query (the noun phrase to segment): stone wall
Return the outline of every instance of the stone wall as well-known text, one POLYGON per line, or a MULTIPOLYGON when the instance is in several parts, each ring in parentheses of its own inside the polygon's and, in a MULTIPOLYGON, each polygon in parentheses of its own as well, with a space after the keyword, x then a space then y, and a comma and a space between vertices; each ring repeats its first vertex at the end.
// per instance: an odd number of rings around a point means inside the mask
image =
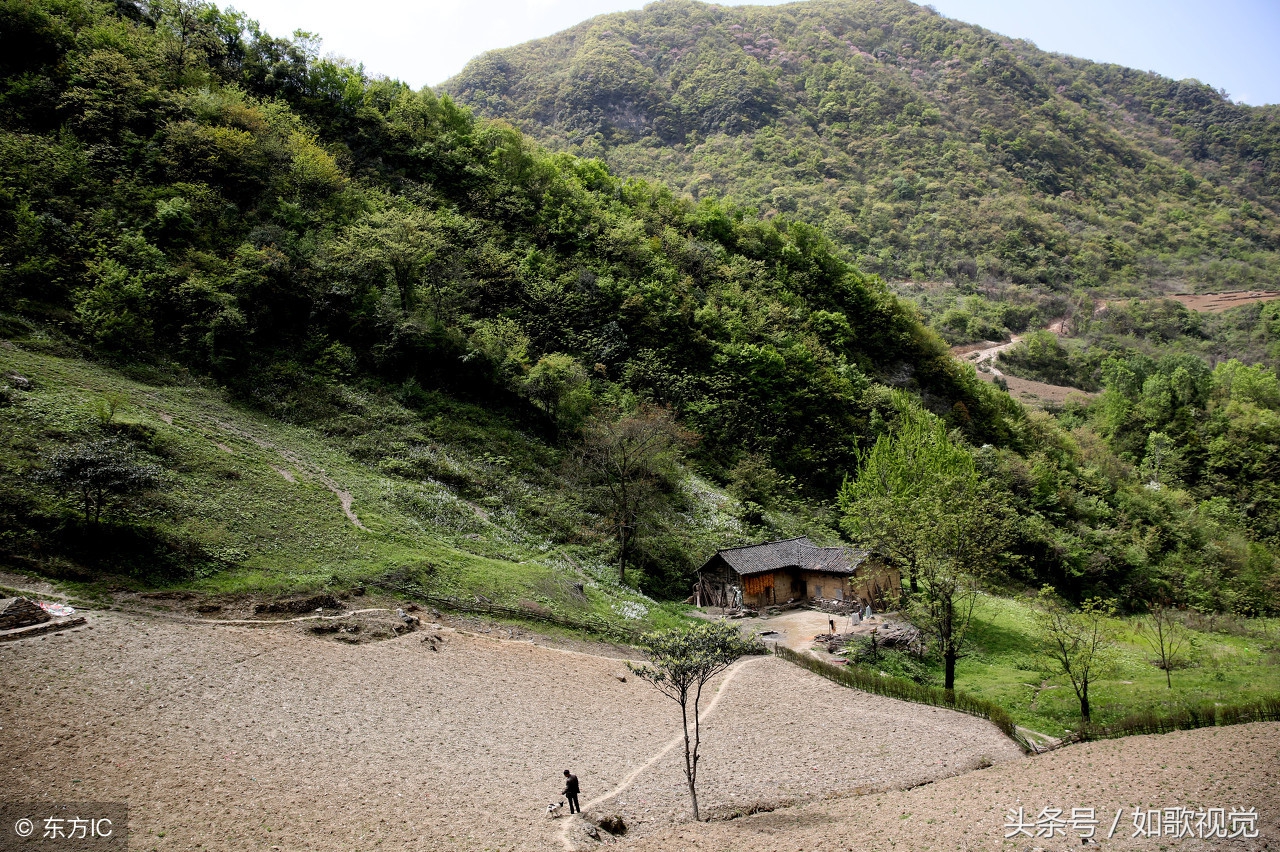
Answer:
POLYGON ((13 600, 0 614, 0 630, 7 630, 34 625, 49 621, 51 617, 48 613, 33 602, 26 598, 19 597, 13 600))

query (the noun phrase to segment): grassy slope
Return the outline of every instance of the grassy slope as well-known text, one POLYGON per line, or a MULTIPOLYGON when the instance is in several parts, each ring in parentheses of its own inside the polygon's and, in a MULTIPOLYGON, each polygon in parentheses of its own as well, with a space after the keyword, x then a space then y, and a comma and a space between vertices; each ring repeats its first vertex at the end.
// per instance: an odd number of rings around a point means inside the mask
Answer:
MULTIPOLYGON (((323 588, 344 589, 397 572, 397 578, 442 594, 481 595, 506 606, 530 601, 566 616, 600 615, 616 619, 623 604, 633 601, 650 613, 636 627, 672 622, 676 610, 614 583, 611 567, 602 564, 602 547, 588 530, 579 530, 580 542, 568 547, 552 544, 548 514, 573 515, 554 475, 555 451, 488 414, 445 400, 434 400, 436 411, 411 410, 387 399, 345 390, 349 435, 291 425, 236 405, 217 389, 187 384, 149 384, 86 361, 4 346, 0 351, 0 374, 17 372, 36 382, 0 413, 0 474, 6 487, 41 502, 43 511, 70 513, 75 509, 34 484, 29 474, 51 446, 101 434, 105 428, 94 411, 96 401, 114 393, 128 399, 110 430, 147 438, 167 476, 167 488, 136 505, 133 519, 174 540, 190 543, 201 553, 186 576, 157 578, 143 571, 101 579, 99 586, 181 586, 212 594, 270 595, 323 588), (403 457, 416 454, 463 485, 451 487, 403 464, 403 457), (326 480, 352 496, 351 508, 365 529, 352 524, 326 480), (371 443, 393 445, 377 465, 361 459, 371 443), (586 599, 576 593, 573 583, 584 583, 586 599)), ((705 534, 726 538, 742 532, 723 511, 728 499, 694 480, 689 515, 705 534)))
MULTIPOLYGON (((1193 631, 1196 644, 1191 667, 1172 671, 1173 689, 1166 688, 1164 672, 1148 662, 1155 656, 1134 632, 1134 620, 1114 619, 1110 626, 1121 649, 1121 662, 1115 676, 1091 685, 1090 697, 1096 723, 1113 722, 1128 714, 1149 710, 1166 712, 1181 704, 1206 700, 1233 704, 1280 693, 1280 619, 1221 622, 1250 632, 1193 631)), ((975 653, 957 665, 957 687, 973 694, 998 702, 1022 725, 1052 736, 1077 727, 1080 707, 1069 681, 1063 676, 1049 677, 1033 654, 1034 633, 1031 607, 1023 600, 983 596, 974 618, 975 653)))

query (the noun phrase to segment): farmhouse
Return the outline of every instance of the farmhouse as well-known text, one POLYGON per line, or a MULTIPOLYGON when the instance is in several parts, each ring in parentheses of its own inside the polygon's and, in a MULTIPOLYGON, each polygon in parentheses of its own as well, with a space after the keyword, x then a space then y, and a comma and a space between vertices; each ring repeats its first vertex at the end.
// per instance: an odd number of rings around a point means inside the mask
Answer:
POLYGON ((869 551, 843 547, 818 547, 806 537, 718 550, 700 569, 696 592, 702 605, 762 607, 796 601, 824 599, 854 603, 885 609, 886 600, 896 598, 900 583, 900 574, 869 551))

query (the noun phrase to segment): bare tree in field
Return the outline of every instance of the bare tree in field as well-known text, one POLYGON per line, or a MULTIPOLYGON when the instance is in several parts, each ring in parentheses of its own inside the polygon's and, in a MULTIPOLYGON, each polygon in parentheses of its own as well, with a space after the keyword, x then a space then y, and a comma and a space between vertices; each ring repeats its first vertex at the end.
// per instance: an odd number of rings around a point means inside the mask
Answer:
POLYGON ((668 410, 654 406, 643 406, 637 412, 620 416, 598 415, 588 420, 583 431, 583 440, 573 460, 575 479, 586 488, 609 524, 617 545, 619 578, 625 584, 627 566, 633 561, 639 533, 643 525, 661 510, 681 480, 679 461, 682 449, 692 441, 692 435, 675 422, 668 410))
POLYGON ((701 744, 699 710, 700 698, 705 685, 744 654, 752 653, 757 646, 744 638, 737 628, 725 622, 701 623, 689 629, 676 629, 647 634, 639 641, 650 657, 650 664, 637 666, 628 662, 628 668, 639 677, 651 683, 661 692, 678 703, 681 707, 685 749, 685 773, 694 821, 700 820, 696 788, 699 753, 701 744), (692 699, 692 736, 690 730, 690 699, 692 699))
POLYGON ((1051 588, 1047 587, 1040 594, 1035 618, 1041 655, 1055 668, 1068 677, 1078 698, 1082 720, 1086 725, 1091 722, 1089 690, 1094 681, 1110 675, 1116 663, 1113 643, 1105 621, 1114 613, 1114 604, 1097 598, 1086 600, 1078 610, 1071 609, 1058 599, 1051 588))
POLYGON ((1185 652, 1194 647, 1194 640, 1189 634, 1183 622, 1178 618, 1175 610, 1162 604, 1153 604, 1149 615, 1137 625, 1138 636, 1157 654, 1156 665, 1166 673, 1167 688, 1171 689, 1171 670, 1183 660, 1185 652))

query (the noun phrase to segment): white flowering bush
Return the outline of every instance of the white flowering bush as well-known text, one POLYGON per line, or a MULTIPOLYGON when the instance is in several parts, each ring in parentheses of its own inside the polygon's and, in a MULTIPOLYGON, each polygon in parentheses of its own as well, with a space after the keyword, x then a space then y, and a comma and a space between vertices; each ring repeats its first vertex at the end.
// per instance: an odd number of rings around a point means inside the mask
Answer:
POLYGON ((633 601, 624 601, 610 605, 612 611, 629 620, 638 620, 643 618, 649 613, 649 608, 645 605, 639 602, 633 601))

